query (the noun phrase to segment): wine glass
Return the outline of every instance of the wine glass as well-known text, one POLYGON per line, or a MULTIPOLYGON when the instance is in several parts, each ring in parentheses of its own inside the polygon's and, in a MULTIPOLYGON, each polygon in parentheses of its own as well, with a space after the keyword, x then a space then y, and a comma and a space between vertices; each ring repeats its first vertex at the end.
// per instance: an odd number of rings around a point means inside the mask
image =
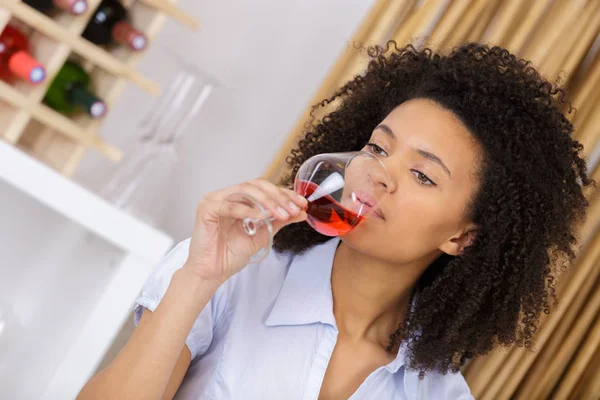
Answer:
POLYGON ((137 127, 138 131, 132 140, 130 156, 117 166, 100 189, 101 196, 118 207, 156 227, 161 224, 168 198, 165 194, 172 179, 173 172, 180 161, 180 150, 181 142, 185 134, 189 133, 189 126, 196 118, 215 89, 222 87, 220 82, 196 65, 190 63, 170 49, 165 49, 168 57, 174 61, 176 69, 170 82, 161 95, 153 104, 137 127))
MULTIPOLYGON (((295 177, 294 190, 308 200, 307 211, 307 223, 314 229, 325 236, 341 236, 353 230, 370 217, 383 218, 377 206, 382 196, 389 191, 390 181, 389 174, 380 159, 371 153, 363 151, 319 154, 308 159, 300 167, 295 177)), ((262 205, 250 195, 242 193, 232 193, 224 199, 219 215, 219 229, 227 247, 233 253, 253 254, 248 263, 256 263, 264 259, 268 254, 273 242, 273 231, 272 222, 275 218, 270 217, 262 205)))

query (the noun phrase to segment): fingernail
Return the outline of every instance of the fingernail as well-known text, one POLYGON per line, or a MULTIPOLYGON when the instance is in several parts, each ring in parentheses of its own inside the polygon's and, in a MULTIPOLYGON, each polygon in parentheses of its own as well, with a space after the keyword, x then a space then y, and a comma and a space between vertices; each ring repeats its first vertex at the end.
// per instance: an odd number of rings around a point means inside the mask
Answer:
POLYGON ((288 204, 289 210, 290 208, 293 212, 297 212, 296 213, 300 211, 300 208, 294 203, 293 202, 289 202, 288 204))
POLYGON ((277 208, 277 212, 284 218, 289 218, 289 215, 287 211, 280 206, 278 207, 277 208))

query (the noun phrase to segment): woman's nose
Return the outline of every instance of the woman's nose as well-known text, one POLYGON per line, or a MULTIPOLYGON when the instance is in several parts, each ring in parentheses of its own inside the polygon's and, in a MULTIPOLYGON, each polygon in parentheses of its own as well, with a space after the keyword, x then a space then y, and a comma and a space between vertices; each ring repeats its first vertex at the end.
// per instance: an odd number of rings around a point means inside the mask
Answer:
POLYGON ((370 176, 375 186, 379 189, 383 190, 383 191, 392 193, 396 190, 396 186, 395 182, 388 172, 387 168, 379 168, 371 171, 370 176))

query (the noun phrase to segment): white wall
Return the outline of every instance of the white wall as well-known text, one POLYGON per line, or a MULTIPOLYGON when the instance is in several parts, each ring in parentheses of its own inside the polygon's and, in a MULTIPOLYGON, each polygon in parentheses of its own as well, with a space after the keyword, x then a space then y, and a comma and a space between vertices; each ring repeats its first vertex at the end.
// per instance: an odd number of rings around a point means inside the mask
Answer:
MULTIPOLYGON (((215 91, 188 130, 182 146, 181 161, 171 187, 166 190, 169 206, 161 228, 179 240, 189 236, 193 223, 195 206, 205 193, 259 176, 263 173, 322 80, 374 0, 256 0, 252 1, 236 0, 180 0, 180 6, 201 21, 201 30, 193 34, 170 20, 144 58, 139 70, 165 86, 174 70, 174 66, 161 48, 167 47, 182 55, 222 81, 227 88, 215 91)), ((131 84, 108 116, 101 134, 110 142, 118 145, 135 132, 136 125, 154 99, 131 84)), ((84 161, 77 179, 91 186, 99 177, 99 172, 111 163, 91 153, 84 161)))

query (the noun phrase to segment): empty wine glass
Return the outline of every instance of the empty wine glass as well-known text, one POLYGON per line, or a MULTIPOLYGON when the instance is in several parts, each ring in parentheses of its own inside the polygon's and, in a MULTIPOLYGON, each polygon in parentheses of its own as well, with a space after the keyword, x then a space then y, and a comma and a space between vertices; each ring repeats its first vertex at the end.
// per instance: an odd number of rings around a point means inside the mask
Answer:
POLYGON ((213 91, 219 84, 214 78, 197 66, 179 58, 175 53, 168 52, 176 61, 178 69, 166 89, 149 110, 139 125, 131 155, 117 167, 107 183, 101 190, 100 195, 120 208, 158 228, 163 217, 168 198, 166 194, 174 171, 179 160, 179 149, 182 138, 213 91))
MULTIPOLYGON (((307 209, 307 223, 314 229, 325 236, 341 236, 356 228, 369 217, 383 219, 383 215, 377 204, 383 195, 389 191, 390 181, 389 174, 380 159, 371 153, 363 151, 353 152, 319 154, 310 158, 301 165, 295 177, 294 190, 308 200, 307 209)), ((257 263, 266 257, 272 245, 273 235, 272 218, 257 200, 245 193, 234 193, 225 198, 221 207, 219 222, 220 232, 229 250, 234 254, 252 254, 250 263, 257 263)))

